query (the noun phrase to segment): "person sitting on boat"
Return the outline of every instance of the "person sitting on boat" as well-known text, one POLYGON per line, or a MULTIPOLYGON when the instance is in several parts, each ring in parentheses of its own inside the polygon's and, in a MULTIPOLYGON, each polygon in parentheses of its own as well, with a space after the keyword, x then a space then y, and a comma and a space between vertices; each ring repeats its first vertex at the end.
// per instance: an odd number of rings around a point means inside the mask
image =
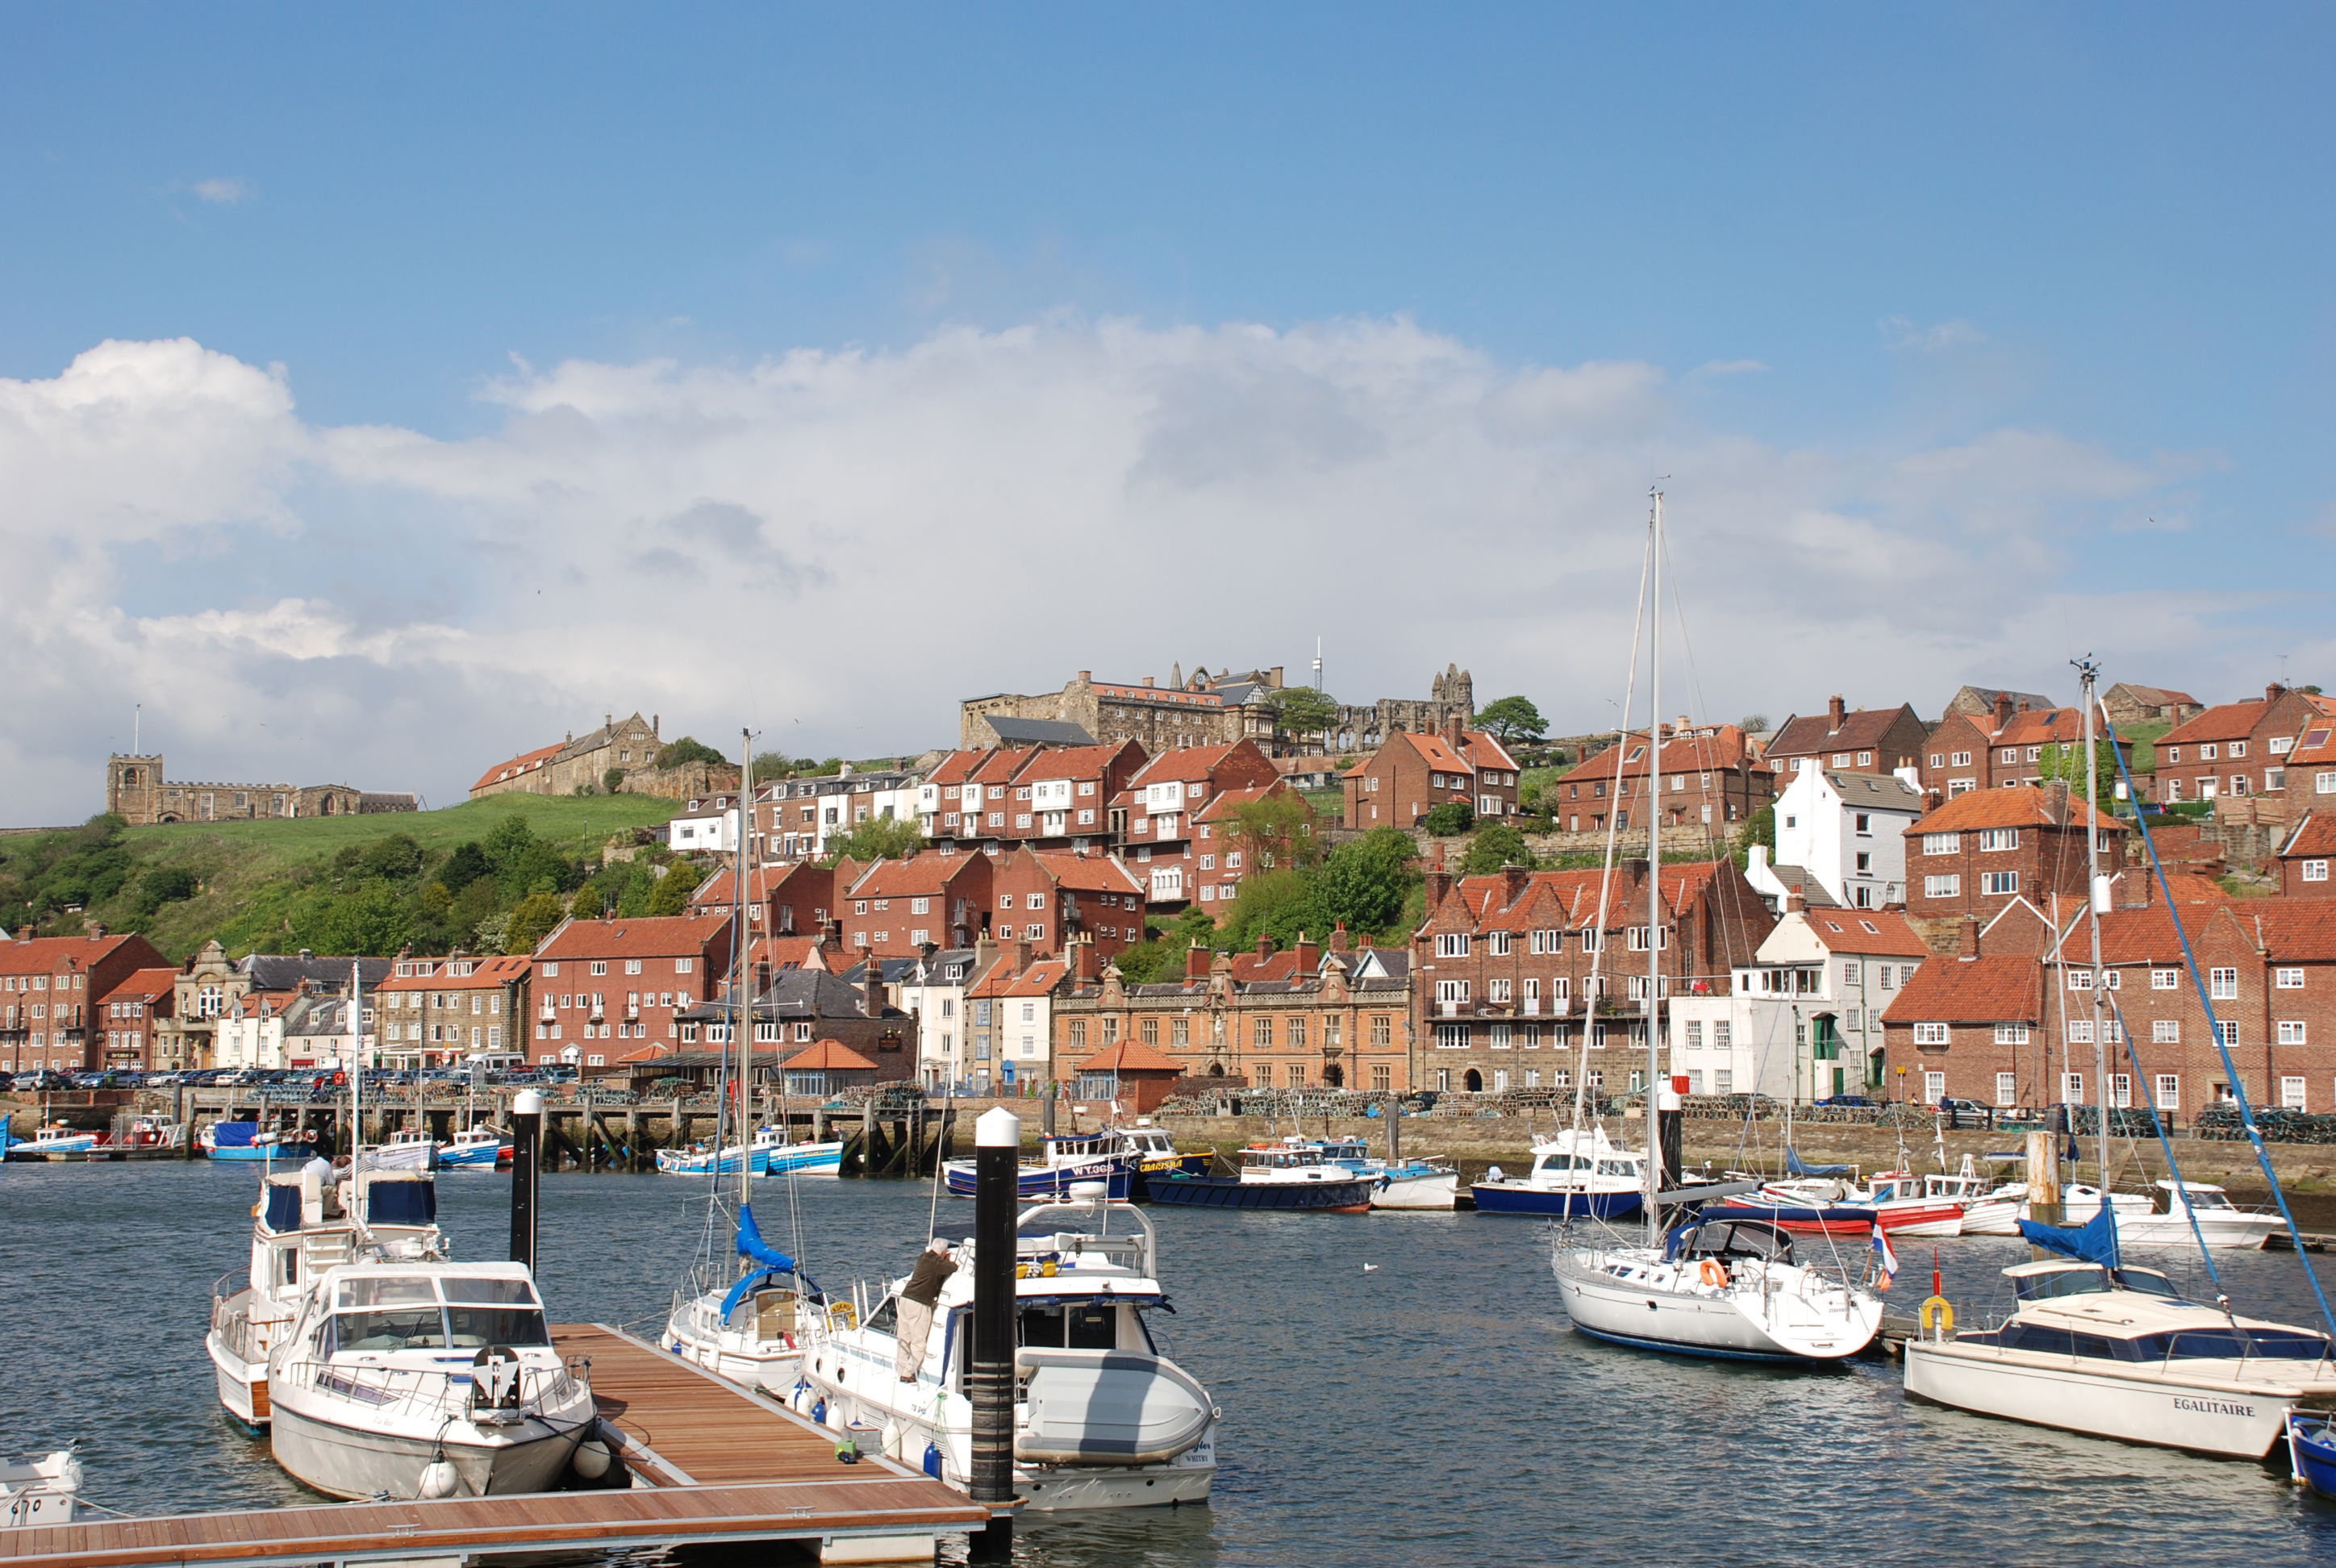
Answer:
POLYGON ((918 1259, 908 1281, 900 1293, 897 1313, 896 1375, 900 1382, 915 1382, 921 1368, 939 1293, 948 1279, 958 1270, 947 1241, 936 1235, 918 1259))

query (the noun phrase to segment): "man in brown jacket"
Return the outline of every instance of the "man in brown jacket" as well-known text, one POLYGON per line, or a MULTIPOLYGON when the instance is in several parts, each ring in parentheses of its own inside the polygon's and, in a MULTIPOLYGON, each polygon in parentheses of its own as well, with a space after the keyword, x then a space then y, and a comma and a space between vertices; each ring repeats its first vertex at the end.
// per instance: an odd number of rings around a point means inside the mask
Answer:
POLYGON ((896 1374, 900 1382, 916 1382, 923 1362, 939 1296, 946 1281, 958 1270, 946 1240, 934 1236, 918 1260, 898 1300, 896 1374))

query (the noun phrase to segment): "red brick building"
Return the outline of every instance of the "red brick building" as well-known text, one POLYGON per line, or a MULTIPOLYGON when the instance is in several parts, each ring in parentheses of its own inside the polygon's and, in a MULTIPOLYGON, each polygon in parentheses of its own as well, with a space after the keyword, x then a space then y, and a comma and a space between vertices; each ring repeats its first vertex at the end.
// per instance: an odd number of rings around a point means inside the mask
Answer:
POLYGON ((992 879, 994 914, 988 932, 998 942, 1027 942, 1036 955, 1061 953, 1067 943, 1084 940, 1098 957, 1108 958, 1144 939, 1145 888, 1131 871, 1114 857, 1016 849, 998 857, 992 879))
POLYGON ((875 862, 837 891, 837 915, 843 951, 855 954, 865 949, 881 957, 911 957, 928 942, 940 948, 966 948, 990 929, 996 857, 979 852, 962 853, 930 848, 906 858, 875 862))
POLYGON ((2088 872, 2086 842, 2088 823, 2101 836, 2101 868, 2106 874, 2122 867, 2124 825, 2097 813, 2057 782, 2044 789, 2024 784, 1961 792, 1905 829, 1907 912, 1915 919, 1991 918, 2017 900, 2045 910, 2055 893, 2082 907, 2088 872))
POLYGON ((652 1043, 666 1047, 678 1042, 676 1017, 718 993, 731 959, 732 921, 726 914, 566 920, 543 939, 530 957, 527 980, 530 1027, 525 1048, 535 1062, 571 1062, 585 1070, 609 1070, 624 1057, 652 1043))
POLYGON ((1109 802, 1105 814, 1111 842, 1119 845, 1134 873, 1145 883, 1148 901, 1155 904, 1178 905, 1198 901, 1201 888, 1220 879, 1203 875, 1203 858, 1210 872, 1220 871, 1223 814, 1211 812, 1229 792, 1241 791, 1245 800, 1280 783, 1280 771, 1253 739, 1227 745, 1177 749, 1152 757, 1109 802))
POLYGON ((2336 862, 2336 814, 2308 814, 2281 849, 2279 858, 2283 894, 2293 898, 2323 900, 2336 898, 2336 880, 2331 880, 2331 864, 2336 862))
POLYGON ((1371 756, 1343 774, 1345 826, 1359 830, 1381 826, 1415 827, 1434 806, 1451 802, 1467 805, 1481 821, 1503 818, 1515 813, 1519 771, 1514 761, 1491 735, 1463 729, 1455 716, 1441 733, 1400 732, 1387 739, 1371 756))
POLYGON ((1568 832, 1603 831, 1613 815, 1618 828, 1644 829, 1656 812, 1649 803, 1650 787, 1660 799, 1660 820, 1665 829, 1695 829, 1713 838, 1725 838, 1731 824, 1746 820, 1775 796, 1775 776, 1770 765, 1753 756, 1744 730, 1734 725, 1691 726, 1668 726, 1655 778, 1649 777, 1646 737, 1637 735, 1582 762, 1544 792, 1544 805, 1553 802, 1559 825, 1568 832))
POLYGON ((1438 868, 1426 875, 1426 918, 1411 941, 1420 1050, 1412 1076, 1420 1086, 1457 1091, 1572 1088, 1586 1032, 1597 1088, 1618 1092, 1645 1067, 1643 1026, 1650 947, 1657 957, 1660 995, 1725 992, 1735 967, 1751 963, 1776 919, 1733 861, 1663 865, 1658 916, 1650 936, 1647 873, 1643 861, 1619 865, 1610 884, 1599 871, 1532 872, 1512 867, 1496 875, 1454 878, 1438 868))
POLYGON ((2076 708, 2042 709, 2017 706, 2011 693, 1999 693, 1993 709, 1983 716, 1952 712, 1930 735, 1922 752, 1921 779, 1924 788, 1948 800, 1969 790, 2044 783, 2043 767, 2049 749, 2074 747, 2081 757, 2084 716, 2076 708))
MULTIPOLYGON (((81 937, 26 938, 0 941, 0 1066, 14 1073, 41 1069, 73 1072, 105 1066, 141 1066, 147 1057, 130 1054, 131 1047, 107 1042, 105 1003, 140 970, 170 968, 167 959, 142 936, 99 931, 81 937)), ((144 1030, 137 1049, 144 1051, 144 1030)))
POLYGON ((153 1047, 161 1027, 171 1018, 176 988, 177 970, 167 967, 137 969, 108 993, 101 1007, 102 1040, 101 1060, 109 1066, 130 1066, 153 1071, 157 1059, 153 1047))
POLYGON ((1776 774, 1789 778, 1802 759, 1811 759, 1830 770, 1887 774, 1902 766, 1919 765, 1929 729, 1908 704, 1894 708, 1847 710, 1843 696, 1832 696, 1825 714, 1789 717, 1772 737, 1762 754, 1776 774))
POLYGON ((2240 800, 2261 794, 2283 794, 2287 786, 2286 771, 2296 740, 2336 711, 2331 700, 2274 684, 2267 687, 2263 698, 2215 706, 2165 735, 2156 745, 2156 799, 2161 803, 2240 800))
POLYGON ((1150 761, 1144 747, 1130 740, 1117 745, 1042 746, 954 753, 943 760, 920 789, 918 813, 929 841, 964 852, 996 852, 1006 845, 1021 844, 1037 849, 1071 851, 1105 847, 1109 836, 1108 804, 1150 761))
MULTIPOLYGON (((837 918, 837 887, 849 887, 864 868, 848 856, 841 856, 832 868, 803 861, 750 868, 746 876, 748 930, 755 936, 811 936, 830 929, 837 918)), ((726 916, 733 908, 735 870, 725 865, 706 879, 691 896, 692 912, 726 916)))

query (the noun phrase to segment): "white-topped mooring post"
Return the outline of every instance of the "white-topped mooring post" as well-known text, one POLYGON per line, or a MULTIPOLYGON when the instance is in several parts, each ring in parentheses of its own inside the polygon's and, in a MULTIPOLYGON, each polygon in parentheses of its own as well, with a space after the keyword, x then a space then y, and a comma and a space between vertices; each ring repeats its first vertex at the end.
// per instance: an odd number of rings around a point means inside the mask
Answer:
POLYGON ((965 1383, 971 1417, 970 1500, 993 1509, 992 1524, 972 1537, 972 1553, 982 1560, 1001 1561, 1010 1554, 1014 1503, 1012 1422, 1015 1388, 1015 1272, 1020 1117, 1000 1105, 982 1114, 976 1125, 976 1199, 973 1338, 965 1383))
POLYGON ((513 1144, 510 1260, 524 1263, 531 1271, 535 1264, 538 1230, 538 1199, 540 1134, 546 1103, 540 1092, 525 1088, 512 1101, 513 1144))

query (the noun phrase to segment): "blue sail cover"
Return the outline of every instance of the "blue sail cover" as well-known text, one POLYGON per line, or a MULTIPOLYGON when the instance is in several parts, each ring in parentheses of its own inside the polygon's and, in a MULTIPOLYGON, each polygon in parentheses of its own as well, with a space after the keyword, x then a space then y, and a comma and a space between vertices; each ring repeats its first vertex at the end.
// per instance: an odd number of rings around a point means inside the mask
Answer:
POLYGON ((2092 1219, 2080 1227, 2063 1227, 2026 1220, 2019 1221, 2020 1230, 2029 1242, 2052 1252, 2114 1269, 2121 1265, 2113 1207, 2105 1197, 2101 1207, 2092 1219))
POLYGON ((767 1244, 761 1235, 750 1206, 741 1206, 735 1244, 737 1254, 764 1266, 742 1276, 726 1295, 721 1307, 721 1318, 725 1322, 748 1294, 774 1274, 793 1273, 805 1288, 815 1290, 815 1284, 799 1271, 793 1259, 767 1244))
POLYGON ((1786 1152, 1786 1169, 1793 1176, 1838 1176, 1851 1174, 1853 1168, 1850 1164, 1832 1164, 1814 1165, 1804 1163, 1795 1150, 1788 1148, 1786 1152))

